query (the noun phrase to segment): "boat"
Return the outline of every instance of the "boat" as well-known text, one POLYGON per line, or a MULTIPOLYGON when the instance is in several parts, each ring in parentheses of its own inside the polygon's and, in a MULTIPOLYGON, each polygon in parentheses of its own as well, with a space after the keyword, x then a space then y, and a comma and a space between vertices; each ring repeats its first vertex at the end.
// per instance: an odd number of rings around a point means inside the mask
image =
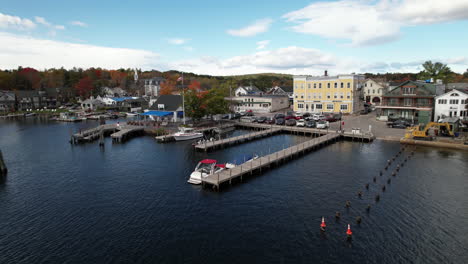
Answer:
POLYGON ((202 183, 202 178, 206 177, 210 175, 221 171, 227 168, 224 164, 217 164, 217 161, 213 159, 204 159, 198 163, 194 171, 192 172, 188 181, 188 183, 195 184, 197 185, 202 183))
POLYGON ((179 127, 179 132, 175 133, 173 136, 176 141, 190 140, 193 139, 201 138, 203 137, 203 133, 197 132, 195 132, 193 128, 181 127, 180 129, 179 127))
POLYGON ((126 113, 126 116, 129 117, 133 117, 138 115, 139 114, 134 112, 133 112, 126 113))
POLYGON ((28 117, 33 117, 37 115, 34 113, 27 113, 23 116, 28 117))
POLYGON ((254 160, 259 158, 259 156, 258 155, 254 155, 248 154, 246 155, 241 155, 235 158, 232 162, 226 163, 226 165, 225 165, 227 169, 231 169, 235 167, 254 160))

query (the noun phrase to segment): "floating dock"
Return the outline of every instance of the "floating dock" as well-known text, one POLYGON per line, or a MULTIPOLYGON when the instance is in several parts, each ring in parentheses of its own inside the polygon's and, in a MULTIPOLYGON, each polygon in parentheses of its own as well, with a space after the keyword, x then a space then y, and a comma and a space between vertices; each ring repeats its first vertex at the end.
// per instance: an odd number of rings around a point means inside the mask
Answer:
POLYGON ((124 123, 118 124, 110 124, 100 125, 94 128, 88 129, 72 135, 71 139, 71 143, 75 144, 94 141, 100 138, 102 133, 103 136, 110 135, 113 141, 113 142, 120 143, 129 138, 130 136, 144 132, 144 127, 140 126, 128 125, 124 123))
POLYGON ((304 142, 279 151, 242 164, 231 169, 222 171, 218 173, 215 173, 206 177, 202 178, 202 186, 210 185, 219 190, 220 185, 225 182, 231 183, 232 180, 238 178, 242 179, 243 175, 248 174, 252 174, 256 171, 260 171, 264 168, 268 168, 288 159, 301 155, 325 145, 338 141, 342 135, 339 134, 327 134, 304 142))

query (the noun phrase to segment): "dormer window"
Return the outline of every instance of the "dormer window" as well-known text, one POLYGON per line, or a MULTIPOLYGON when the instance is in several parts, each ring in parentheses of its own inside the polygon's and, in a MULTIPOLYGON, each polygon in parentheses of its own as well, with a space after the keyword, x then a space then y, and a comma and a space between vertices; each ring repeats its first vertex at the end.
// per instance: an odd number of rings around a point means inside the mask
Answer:
POLYGON ((451 96, 460 96, 456 93, 452 93, 452 94, 449 95, 451 96))
POLYGON ((164 108, 164 104, 158 104, 158 110, 164 110, 165 106, 164 108))

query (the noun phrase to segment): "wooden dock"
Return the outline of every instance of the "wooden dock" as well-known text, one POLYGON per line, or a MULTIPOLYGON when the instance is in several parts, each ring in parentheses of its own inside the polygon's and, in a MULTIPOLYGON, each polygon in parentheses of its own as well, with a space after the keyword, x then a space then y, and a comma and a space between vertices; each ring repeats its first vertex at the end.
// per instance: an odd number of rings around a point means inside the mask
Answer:
POLYGON ((272 129, 267 129, 256 132, 250 133, 244 135, 213 141, 206 141, 202 143, 195 145, 195 149, 207 151, 211 149, 218 148, 222 147, 226 145, 233 145, 263 137, 273 135, 281 131, 281 129, 277 128, 270 128, 272 129))
POLYGON ((111 135, 112 141, 117 143, 121 143, 126 140, 131 136, 138 133, 143 133, 145 127, 128 125, 124 125, 117 129, 118 131, 112 134, 111 135))
POLYGON ((127 139, 131 136, 138 133, 143 133, 145 127, 141 126, 128 125, 124 123, 118 124, 110 124, 100 125, 94 128, 88 129, 72 135, 71 139, 71 143, 74 144, 89 142, 96 140, 104 136, 110 135, 113 141, 113 142, 120 143, 127 139))
POLYGON ((256 171, 260 172, 264 168, 268 168, 286 160, 301 155, 325 145, 335 142, 340 139, 341 135, 336 133, 334 134, 327 134, 304 142, 279 151, 259 158, 235 167, 232 169, 222 171, 202 178, 202 186, 210 185, 219 190, 220 185, 225 182, 231 183, 232 180, 238 178, 242 179, 243 175, 252 174, 256 171))

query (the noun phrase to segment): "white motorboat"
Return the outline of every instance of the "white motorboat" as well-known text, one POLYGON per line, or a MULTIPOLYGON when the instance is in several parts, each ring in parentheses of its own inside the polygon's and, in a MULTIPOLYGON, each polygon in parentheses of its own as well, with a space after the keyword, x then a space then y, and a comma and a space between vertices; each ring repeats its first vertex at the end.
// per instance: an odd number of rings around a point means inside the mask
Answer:
POLYGON ((125 114, 127 115, 125 116, 129 117, 133 117, 138 115, 138 113, 133 112, 129 113, 131 112, 125 114))
POLYGON ((227 165, 225 165, 227 169, 231 169, 235 167, 254 160, 259 158, 259 156, 257 155, 242 155, 237 157, 231 162, 225 164, 227 165))
POLYGON ((217 164, 217 161, 212 159, 204 159, 198 163, 195 169, 191 174, 189 179, 188 182, 192 184, 201 184, 202 182, 202 178, 206 177, 210 175, 221 171, 227 168, 224 164, 217 164))
POLYGON ((181 130, 173 135, 173 136, 176 141, 190 140, 194 139, 201 138, 203 137, 203 133, 197 132, 195 132, 193 128, 190 128, 182 127, 178 129, 181 130))

